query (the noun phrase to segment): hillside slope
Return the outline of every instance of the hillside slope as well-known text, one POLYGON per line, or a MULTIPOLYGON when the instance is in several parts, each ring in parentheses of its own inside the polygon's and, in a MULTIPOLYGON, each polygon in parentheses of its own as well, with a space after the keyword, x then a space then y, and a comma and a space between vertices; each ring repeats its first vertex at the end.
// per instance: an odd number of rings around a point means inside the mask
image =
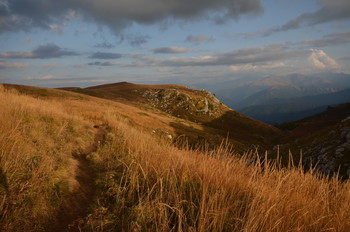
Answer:
POLYGON ((265 147, 272 145, 274 139, 279 135, 279 131, 272 126, 255 120, 229 108, 223 104, 212 94, 204 90, 196 90, 177 85, 140 85, 124 82, 120 83, 96 86, 85 88, 64 88, 68 90, 111 100, 132 103, 139 107, 151 107, 176 117, 204 125, 207 128, 211 128, 216 129, 219 135, 224 137, 228 137, 243 144, 254 144, 265 147))
MULTIPOLYGON (((260 231, 332 231, 347 232, 350 225, 350 181, 341 182, 335 178, 327 178, 311 172, 303 172, 300 167, 290 167, 282 168, 272 162, 251 163, 256 154, 241 157, 228 146, 220 146, 213 150, 193 150, 185 146, 174 146, 167 135, 153 132, 154 128, 171 129, 171 123, 180 119, 150 109, 146 110, 127 104, 59 90, 21 86, 0 86, 0 208, 0 230, 9 232, 22 231, 32 232, 51 231, 88 231, 92 232, 113 231, 260 231), (62 219, 62 213, 69 215, 65 206, 73 199, 75 194, 86 188, 94 190, 93 195, 89 197, 83 213, 75 214, 68 220, 62 219), (86 165, 78 158, 82 155, 86 155, 86 165), (103 125, 103 137, 97 125, 103 125)), ((182 119, 184 123, 189 123, 200 132, 201 126, 182 119)))
POLYGON ((287 123, 280 125, 281 128, 288 130, 280 140, 280 149, 286 151, 291 150, 297 160, 298 154, 302 153, 304 165, 305 167, 316 166, 321 172, 331 174, 336 173, 338 170, 341 177, 346 178, 350 178, 350 103, 345 103, 334 107, 330 107, 325 111, 315 115, 300 120, 287 123))

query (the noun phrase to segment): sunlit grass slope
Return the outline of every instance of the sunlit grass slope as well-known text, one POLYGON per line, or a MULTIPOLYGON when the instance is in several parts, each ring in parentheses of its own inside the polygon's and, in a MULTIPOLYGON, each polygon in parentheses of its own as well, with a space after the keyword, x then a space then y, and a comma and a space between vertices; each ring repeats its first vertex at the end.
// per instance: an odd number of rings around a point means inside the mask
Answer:
POLYGON ((60 204, 61 198, 65 193, 75 188, 74 172, 76 164, 71 154, 87 145, 92 140, 93 132, 89 122, 81 116, 71 114, 63 101, 35 99, 29 96, 20 95, 13 90, 8 92, 0 85, 0 170, 1 174, 0 191, 0 225, 4 231, 40 231, 48 220, 54 219, 55 213, 60 204))
POLYGON ((146 111, 124 104, 57 90, 32 89, 31 93, 23 94, 0 87, 0 166, 1 170, 0 193, 0 230, 9 231, 44 231, 48 223, 56 220, 56 215, 62 201, 75 187, 74 169, 76 165, 73 154, 92 142, 95 131, 93 125, 105 123, 110 127, 100 150, 89 155, 88 158, 95 173, 96 196, 90 207, 87 216, 79 221, 78 225, 82 231, 345 231, 350 228, 350 183, 319 176, 310 172, 304 173, 300 167, 280 168, 272 163, 252 164, 248 155, 242 157, 234 153, 228 144, 224 144, 215 150, 189 150, 186 145, 175 147, 167 137, 152 132, 152 128, 160 128, 171 132, 170 123, 173 118, 146 111))

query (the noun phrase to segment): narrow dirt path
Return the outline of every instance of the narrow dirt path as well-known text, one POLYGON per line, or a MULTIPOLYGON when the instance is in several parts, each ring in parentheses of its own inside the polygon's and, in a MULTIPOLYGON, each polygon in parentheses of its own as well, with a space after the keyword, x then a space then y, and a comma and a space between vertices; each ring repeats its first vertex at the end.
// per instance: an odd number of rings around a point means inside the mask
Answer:
POLYGON ((105 125, 96 125, 97 131, 95 135, 94 141, 91 145, 87 147, 80 153, 72 155, 77 160, 78 164, 76 172, 76 179, 78 183, 77 189, 66 197, 58 214, 57 222, 50 226, 49 231, 56 232, 63 232, 70 231, 68 232, 80 231, 78 227, 79 218, 80 219, 85 217, 89 206, 93 200, 94 197, 95 187, 94 181, 95 177, 94 172, 89 163, 86 157, 91 153, 97 151, 100 145, 103 141, 105 137, 107 126, 105 125))

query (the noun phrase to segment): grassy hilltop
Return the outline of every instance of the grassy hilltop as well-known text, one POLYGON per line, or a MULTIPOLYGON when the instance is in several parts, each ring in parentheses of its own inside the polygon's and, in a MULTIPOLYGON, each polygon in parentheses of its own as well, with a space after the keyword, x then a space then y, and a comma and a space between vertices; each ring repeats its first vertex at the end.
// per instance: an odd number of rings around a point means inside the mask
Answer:
MULTIPOLYGON (((238 150, 249 147, 250 142, 244 142, 244 138, 267 144, 273 142, 246 135, 237 139, 225 135, 222 128, 213 124, 197 123, 193 120, 181 119, 150 106, 143 106, 131 103, 127 100, 110 100, 61 90, 19 86, 0 85, 0 231, 205 231, 347 231, 350 227, 350 182, 322 176, 311 171, 305 173, 300 166, 281 167, 272 161, 252 162, 255 153, 238 154, 238 150), (204 142, 196 147, 186 141, 201 142, 202 136, 212 141, 212 146, 206 146, 204 142)), ((280 132, 245 118, 246 122, 260 128, 262 134, 278 136, 280 132)))

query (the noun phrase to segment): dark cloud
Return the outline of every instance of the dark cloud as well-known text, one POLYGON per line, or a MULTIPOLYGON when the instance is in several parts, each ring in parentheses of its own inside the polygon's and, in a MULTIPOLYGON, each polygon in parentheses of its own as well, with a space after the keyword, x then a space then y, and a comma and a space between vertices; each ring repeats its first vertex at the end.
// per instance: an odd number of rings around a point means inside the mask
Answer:
POLYGON ((150 38, 149 36, 141 35, 128 35, 123 39, 126 39, 129 44, 134 47, 139 47, 144 44, 147 43, 150 38))
POLYGON ((302 14, 295 18, 280 26, 260 30, 256 32, 251 33, 239 34, 242 36, 247 37, 245 38, 260 36, 268 36, 274 33, 279 32, 297 29, 304 26, 312 26, 320 24, 334 21, 345 20, 350 20, 350 0, 319 0, 320 5, 321 7, 317 10, 313 12, 307 13, 302 14))
POLYGON ((49 29, 50 25, 55 24, 65 18, 67 14, 72 11, 77 12, 87 20, 94 21, 99 24, 108 26, 112 31, 117 32, 135 22, 141 24, 150 24, 159 22, 163 22, 168 19, 185 20, 203 18, 208 18, 209 13, 214 13, 224 19, 236 19, 242 14, 255 14, 261 12, 262 8, 259 0, 194 0, 190 1, 184 0, 149 0, 146 4, 144 0, 122 1, 100 0, 2 0, 0 3, 0 32, 23 30, 34 27, 39 27, 49 29))
POLYGON ((113 66, 118 64, 114 62, 97 62, 99 61, 95 62, 88 63, 88 65, 93 66, 113 66))
POLYGON ((349 10, 350 12, 350 2, 347 0, 319 0, 321 7, 320 9, 314 12, 310 13, 303 14, 296 19, 297 23, 310 25, 314 25, 333 21, 350 19, 349 10))
POLYGON ((185 53, 189 51, 189 49, 181 47, 160 47, 162 48, 157 48, 153 49, 153 52, 156 53, 170 54, 185 53))
POLYGON ((94 46, 95 47, 97 48, 110 49, 115 47, 116 46, 112 44, 107 42, 102 42, 104 43, 99 43, 94 46))
POLYGON ((0 53, 0 58, 15 59, 33 59, 37 58, 41 59, 54 58, 59 58, 65 56, 69 56, 78 55, 77 53, 64 49, 63 49, 58 46, 54 44, 46 44, 48 45, 43 45, 38 47, 32 51, 30 52, 10 52, 0 53))
POLYGON ((301 14, 301 15, 294 19, 281 26, 271 30, 271 32, 285 31, 298 28, 302 26, 310 26, 328 22, 346 19, 350 19, 350 1, 346 0, 322 0, 318 2, 322 3, 322 7, 314 12, 301 14))
POLYGON ((50 29, 50 25, 61 21, 65 14, 68 13, 68 9, 63 6, 60 1, 46 0, 2 0, 0 3, 0 32, 24 30, 25 32, 33 27, 39 27, 47 29, 50 29))
POLYGON ((93 54, 88 58, 95 59, 118 59, 122 57, 122 54, 116 53, 110 53, 98 52, 93 54))
POLYGON ((185 42, 198 43, 203 42, 207 42, 215 40, 211 37, 209 37, 202 35, 194 36, 190 35, 185 39, 185 42))
POLYGON ((310 39, 304 40, 299 43, 309 45, 313 47, 321 47, 337 45, 342 44, 350 43, 350 31, 342 31, 344 32, 339 32, 330 34, 325 36, 321 39, 314 40, 310 39))
POLYGON ((67 56, 78 55, 77 53, 63 49, 58 46, 54 44, 46 44, 48 45, 43 45, 33 50, 34 58, 58 58, 63 56, 67 56))

